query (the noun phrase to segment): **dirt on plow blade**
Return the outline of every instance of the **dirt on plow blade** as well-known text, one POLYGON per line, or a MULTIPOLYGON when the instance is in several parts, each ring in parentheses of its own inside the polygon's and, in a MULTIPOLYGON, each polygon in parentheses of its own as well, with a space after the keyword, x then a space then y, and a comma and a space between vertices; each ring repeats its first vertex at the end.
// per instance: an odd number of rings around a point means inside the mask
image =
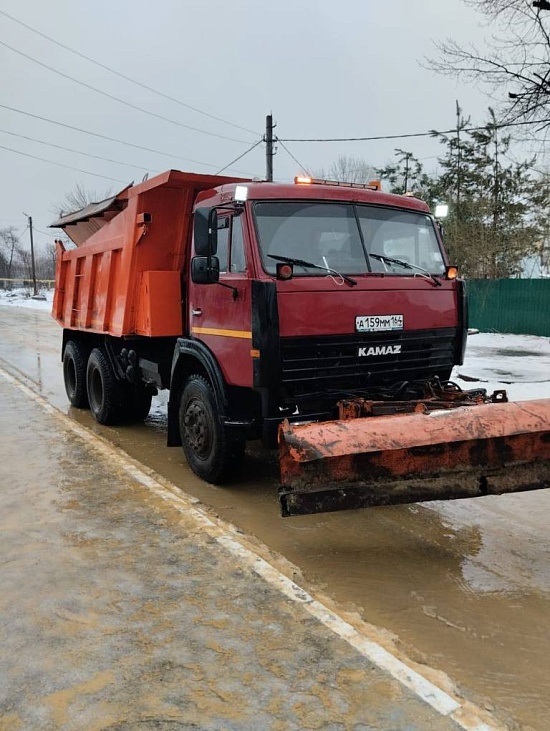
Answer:
POLYGON ((284 421, 279 431, 281 476, 280 500, 282 516, 299 515, 383 505, 474 497, 550 487, 550 399, 464 406, 452 410, 391 416, 382 416, 294 425, 284 421))

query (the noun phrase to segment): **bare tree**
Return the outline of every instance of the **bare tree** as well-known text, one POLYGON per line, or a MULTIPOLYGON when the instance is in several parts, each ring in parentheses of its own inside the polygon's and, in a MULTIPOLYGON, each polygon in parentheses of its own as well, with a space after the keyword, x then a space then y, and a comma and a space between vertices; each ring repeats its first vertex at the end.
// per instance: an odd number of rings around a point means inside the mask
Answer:
POLYGON ((316 177, 352 183, 367 183, 373 180, 376 176, 376 172, 373 166, 360 158, 356 158, 351 156, 341 155, 330 167, 327 172, 323 169, 316 174, 316 177))
POLYGON ((95 190, 87 189, 78 182, 73 189, 69 191, 61 202, 55 205, 55 212, 60 216, 77 211, 92 203, 98 202, 103 200, 111 195, 110 189, 104 193, 100 193, 95 190))
POLYGON ((550 3, 542 0, 463 0, 467 4, 481 12, 493 26, 494 32, 487 41, 487 48, 482 51, 472 45, 463 47, 451 38, 436 45, 440 53, 439 58, 426 60, 425 65, 436 72, 469 79, 487 84, 491 89, 498 103, 497 111, 502 122, 533 124, 537 129, 550 130, 550 11, 550 3))
POLYGON ((2 251, 2 257, 7 279, 11 279, 14 265, 17 260, 20 247, 20 241, 19 236, 15 227, 11 226, 6 228, 0 229, 0 248, 2 251))
POLYGON ((33 279, 33 273, 31 252, 22 246, 18 245, 15 250, 18 259, 22 268, 22 272, 25 279, 29 281, 33 279))
POLYGON ((36 270, 40 279, 45 280, 53 280, 55 277, 56 251, 55 244, 50 243, 45 246, 45 250, 38 256, 36 263, 36 270))
MULTIPOLYGON (((87 189, 78 182, 73 189, 68 192, 63 200, 55 204, 53 208, 54 214, 60 217, 81 210, 91 203, 95 203, 103 200, 107 198, 112 194, 110 190, 100 194, 97 190, 87 189)), ((61 232, 57 234, 57 238, 61 240, 66 248, 74 248, 74 244, 66 234, 61 232)))

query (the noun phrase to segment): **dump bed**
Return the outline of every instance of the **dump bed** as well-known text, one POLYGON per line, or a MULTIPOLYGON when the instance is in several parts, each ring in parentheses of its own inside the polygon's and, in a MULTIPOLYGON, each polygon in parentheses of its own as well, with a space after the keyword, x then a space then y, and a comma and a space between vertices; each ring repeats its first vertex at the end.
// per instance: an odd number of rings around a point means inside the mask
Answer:
POLYGON ((63 217, 50 226, 63 229, 77 247, 68 251, 60 240, 56 242, 57 251, 55 291, 52 315, 65 328, 121 336, 132 335, 151 336, 176 336, 182 334, 182 272, 187 265, 189 255, 190 225, 194 202, 198 192, 239 180, 231 177, 193 174, 170 170, 138 185, 127 187, 115 196, 63 217))

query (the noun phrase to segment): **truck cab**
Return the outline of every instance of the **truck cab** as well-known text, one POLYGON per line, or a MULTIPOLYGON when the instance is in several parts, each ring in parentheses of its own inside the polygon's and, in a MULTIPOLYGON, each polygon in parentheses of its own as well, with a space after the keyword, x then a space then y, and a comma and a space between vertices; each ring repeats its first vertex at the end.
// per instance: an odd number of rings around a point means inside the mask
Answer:
POLYGON ((340 186, 319 181, 285 185, 265 183, 230 184, 199 194, 195 207, 193 258, 188 274, 186 310, 189 338, 198 341, 217 365, 231 394, 234 422, 245 421, 250 434, 261 437, 266 445, 275 446, 278 426, 282 420, 322 420, 334 418, 337 401, 347 396, 378 397, 403 388, 403 384, 437 378, 447 380, 455 363, 461 362, 465 339, 465 308, 463 287, 448 264, 437 224, 425 203, 411 197, 384 194, 370 186, 340 186), (193 274, 198 263, 211 277, 193 274))

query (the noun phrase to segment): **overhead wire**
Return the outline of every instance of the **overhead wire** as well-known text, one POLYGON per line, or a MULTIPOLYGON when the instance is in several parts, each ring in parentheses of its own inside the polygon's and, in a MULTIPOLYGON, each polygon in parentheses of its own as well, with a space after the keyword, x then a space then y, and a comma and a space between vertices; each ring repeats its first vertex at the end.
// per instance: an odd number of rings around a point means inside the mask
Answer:
POLYGON ((54 165, 79 172, 115 182, 126 183, 127 181, 84 170, 75 167, 60 163, 27 153, 4 146, 0 144, 0 149, 6 150, 10 152, 34 159, 54 165))
MULTIPOLYGON (((127 81, 200 114, 251 134, 256 134, 254 131, 202 110, 118 71, 107 65, 53 38, 4 11, 0 9, 0 14, 39 36, 70 52, 127 81)), ((238 140, 188 125, 140 107, 58 70, 0 40, 1 45, 31 61, 61 76, 118 102, 149 115, 198 133, 244 144, 244 140, 238 140)), ((283 142, 345 142, 401 139, 432 136, 439 134, 451 134, 456 132, 456 128, 441 131, 433 130, 427 132, 392 135, 382 135, 365 137, 325 138, 276 138, 276 140, 296 163, 307 172, 306 168, 290 151, 283 142)), ((59 148, 91 157, 144 170, 139 167, 66 148, 59 148)), ((520 121, 494 125, 495 128, 502 128, 526 125, 533 125, 532 121, 520 121)), ((117 140, 66 125, 62 125, 73 129, 124 144, 130 144, 121 140, 117 140)), ((246 155, 263 140, 259 140, 233 161, 237 161, 246 155)), ((465 128, 461 131, 468 132, 488 129, 484 126, 465 128)), ((135 145, 130 146, 165 155, 170 154, 135 145)), ((203 163, 186 158, 179 158, 198 164, 217 167, 213 164, 203 163)), ((61 147, 43 141, 26 138, 37 142, 55 147, 61 147)), ((227 169, 233 163, 230 163, 217 172, 227 169)), ((64 124, 48 120, 44 120, 57 124, 64 124)), ((546 123, 550 120, 544 120, 538 123, 546 123)))
POLYGON ((153 93, 207 117, 231 126, 237 129, 256 135, 255 131, 234 123, 221 117, 214 115, 152 87, 108 66, 53 38, 0 9, 0 14, 60 47, 104 69, 125 80, 149 91, 153 93))
POLYGON ((180 160, 191 163, 208 167, 217 168, 217 165, 175 155, 171 153, 161 151, 115 138, 61 122, 39 115, 28 112, 0 103, 0 107, 19 114, 43 121, 65 128, 95 137, 120 144, 137 149, 168 157, 174 160, 180 160))
POLYGON ((255 143, 248 149, 236 158, 216 172, 216 174, 219 174, 231 166, 250 152, 261 143, 264 142, 262 138, 255 143))
POLYGON ((33 225, 33 231, 38 232, 41 234, 51 238, 52 234, 52 232, 46 232, 40 229, 36 228, 37 227, 33 225))
POLYGON ((23 139, 65 151, 108 162, 128 167, 147 172, 149 172, 149 168, 142 167, 105 157, 88 153, 70 148, 41 140, 29 136, 23 135, 6 130, 0 128, 0 132, 6 134, 23 139))
POLYGON ((276 138, 275 141, 281 145, 286 152, 298 165, 303 171, 304 172, 309 175, 310 174, 307 168, 296 158, 279 138, 276 138))
MULTIPOLYGON (((393 135, 383 135, 363 137, 327 138, 278 138, 279 143, 288 142, 343 142, 366 141, 373 141, 399 139, 421 137, 433 137, 439 135, 456 133, 456 127, 448 130, 433 130, 425 132, 393 135)), ((550 119, 535 123, 531 121, 526 121, 502 123, 494 125, 485 125, 473 127, 461 128, 460 132, 485 131, 488 127, 498 129, 518 126, 549 123, 550 119)))
POLYGON ((44 68, 58 75, 119 103, 153 117, 192 131, 209 136, 246 145, 248 141, 241 140, 211 132, 195 127, 186 124, 144 108, 122 99, 116 96, 91 85, 59 70, 27 54, 0 40, 0 45, 44 68))

